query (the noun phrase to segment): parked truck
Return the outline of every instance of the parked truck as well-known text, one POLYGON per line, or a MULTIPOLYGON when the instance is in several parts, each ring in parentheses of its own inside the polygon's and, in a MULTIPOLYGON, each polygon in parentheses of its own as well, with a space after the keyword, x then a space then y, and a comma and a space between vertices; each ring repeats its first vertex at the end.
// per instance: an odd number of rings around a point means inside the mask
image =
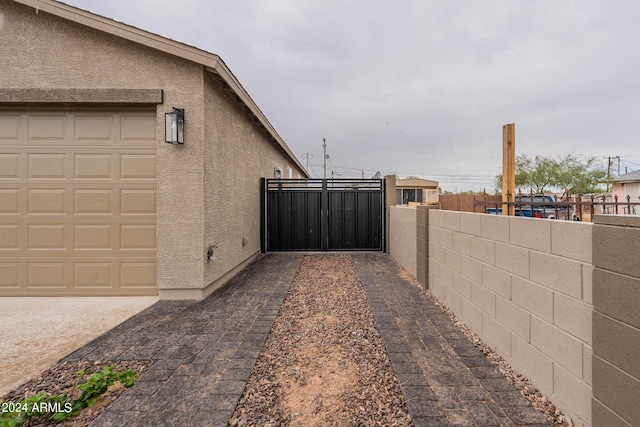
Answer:
MULTIPOLYGON (((580 220, 569 205, 560 204, 554 200, 553 196, 545 195, 536 195, 534 196, 516 196, 515 201, 516 205, 514 211, 515 216, 519 216, 535 218, 559 219, 566 220, 580 220)), ((498 215, 502 215, 502 207, 486 208, 485 213, 498 215)), ((500 206, 499 201, 496 205, 500 206)))

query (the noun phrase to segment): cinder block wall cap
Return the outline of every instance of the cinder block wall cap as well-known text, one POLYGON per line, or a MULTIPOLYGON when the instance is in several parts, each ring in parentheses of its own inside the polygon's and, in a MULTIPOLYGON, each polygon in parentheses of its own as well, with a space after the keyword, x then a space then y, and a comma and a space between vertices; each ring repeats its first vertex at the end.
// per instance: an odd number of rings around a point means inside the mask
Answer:
POLYGON ((595 215, 593 219, 593 224, 612 225, 617 226, 636 227, 640 227, 640 216, 622 215, 595 215))

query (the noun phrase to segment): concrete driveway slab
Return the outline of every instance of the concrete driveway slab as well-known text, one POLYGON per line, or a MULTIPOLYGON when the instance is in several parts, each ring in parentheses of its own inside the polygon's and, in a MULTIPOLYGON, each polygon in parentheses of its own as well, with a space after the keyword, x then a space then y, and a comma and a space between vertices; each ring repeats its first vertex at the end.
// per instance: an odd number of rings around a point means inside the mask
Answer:
POLYGON ((158 297, 1 297, 0 302, 0 395, 9 391, 48 368, 63 357, 81 347, 156 302, 158 297))

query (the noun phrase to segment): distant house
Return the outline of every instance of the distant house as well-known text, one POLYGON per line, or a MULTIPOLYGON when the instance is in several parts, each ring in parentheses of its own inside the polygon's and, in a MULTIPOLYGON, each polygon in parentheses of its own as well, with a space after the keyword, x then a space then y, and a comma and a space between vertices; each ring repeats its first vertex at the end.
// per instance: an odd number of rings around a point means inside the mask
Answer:
POLYGON ((400 205, 421 204, 438 204, 438 182, 424 179, 412 178, 407 178, 405 179, 396 179, 396 204, 400 205))
POLYGON ((618 196, 618 201, 623 202, 627 200, 627 196, 629 196, 632 202, 640 202, 640 169, 639 171, 635 171, 625 174, 617 176, 612 179, 613 183, 612 191, 613 197, 618 196))
POLYGON ((309 177, 305 169, 219 56, 54 0, 0 0, 0 59, 3 69, 0 79, 0 296, 131 295, 158 295, 163 299, 200 299, 207 296, 260 254, 260 179, 280 173, 287 177, 302 178, 309 177), (166 122, 165 113, 173 113, 175 107, 184 112, 184 121, 166 122), (165 143, 167 130, 181 135, 184 144, 165 143))

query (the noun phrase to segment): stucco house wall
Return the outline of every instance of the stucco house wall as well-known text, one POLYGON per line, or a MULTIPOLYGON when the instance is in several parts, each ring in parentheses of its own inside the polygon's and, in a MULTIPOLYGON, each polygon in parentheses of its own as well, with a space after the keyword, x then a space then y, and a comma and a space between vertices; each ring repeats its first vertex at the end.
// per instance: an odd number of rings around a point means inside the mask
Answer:
MULTIPOLYGON (((273 177, 273 167, 291 168, 298 177, 306 177, 306 172, 269 125, 258 110, 253 116, 246 111, 256 108, 246 94, 222 82, 225 78, 233 84, 235 78, 216 56, 107 19, 49 0, 41 2, 0 0, 0 56, 5 72, 0 75, 0 89, 43 89, 50 92, 49 100, 69 89, 123 90, 162 89, 162 102, 154 106, 145 103, 144 108, 155 110, 157 118, 157 285, 161 298, 203 298, 259 253, 259 177, 273 177), (164 144, 164 114, 173 107, 185 108, 185 145, 164 144), (131 40, 141 34, 152 40, 147 46, 131 40), (207 260, 208 245, 216 245, 214 259, 207 260), (66 18, 77 11, 81 23, 66 18), (65 18, 57 16, 58 7, 65 18)), ((91 108, 141 108, 139 106, 89 102, 91 108)), ((20 104, 22 108, 69 108, 69 104, 20 104)), ((3 108, 17 108, 0 99, 3 108)), ((87 108, 81 101, 74 107, 87 108)))
MULTIPOLYGON (((640 171, 633 171, 613 178, 612 195, 618 197, 618 202, 626 202, 628 196, 630 202, 636 202, 640 201, 640 171)), ((629 208, 625 206, 619 206, 619 213, 640 215, 640 207, 636 206, 631 208, 629 213, 629 208)))
POLYGON ((214 245, 214 260, 204 260, 204 287, 209 286, 208 293, 218 287, 220 280, 241 267, 238 260, 244 263, 260 253, 260 177, 274 177, 274 167, 285 171, 287 166, 293 170, 293 178, 302 178, 306 176, 288 160, 284 153, 268 138, 254 122, 249 120, 242 107, 230 96, 218 77, 208 74, 205 79, 205 135, 206 141, 204 159, 204 205, 205 209, 204 252, 209 245, 214 245))

